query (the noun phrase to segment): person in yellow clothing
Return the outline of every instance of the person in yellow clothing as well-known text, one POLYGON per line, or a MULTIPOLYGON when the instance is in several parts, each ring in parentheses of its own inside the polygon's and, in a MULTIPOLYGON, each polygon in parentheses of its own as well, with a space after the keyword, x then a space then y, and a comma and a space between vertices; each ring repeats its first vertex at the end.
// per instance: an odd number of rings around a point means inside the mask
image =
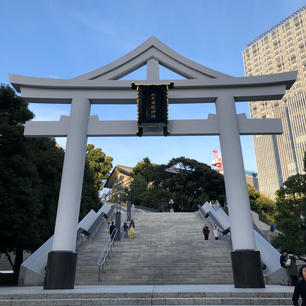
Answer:
POLYGON ((130 238, 133 239, 134 239, 135 233, 135 224, 133 220, 131 220, 129 228, 130 232, 130 238))

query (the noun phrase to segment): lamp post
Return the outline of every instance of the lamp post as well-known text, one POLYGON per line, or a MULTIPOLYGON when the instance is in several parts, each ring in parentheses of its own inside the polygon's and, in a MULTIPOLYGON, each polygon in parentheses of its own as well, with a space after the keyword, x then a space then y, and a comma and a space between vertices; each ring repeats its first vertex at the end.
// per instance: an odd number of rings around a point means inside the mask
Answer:
POLYGON ((170 207, 170 212, 174 212, 173 206, 174 202, 173 199, 170 199, 169 203, 170 207))
POLYGON ((121 205, 120 203, 116 203, 115 221, 115 225, 117 229, 117 234, 116 232, 115 240, 118 241, 121 239, 121 231, 120 233, 121 227, 121 205))

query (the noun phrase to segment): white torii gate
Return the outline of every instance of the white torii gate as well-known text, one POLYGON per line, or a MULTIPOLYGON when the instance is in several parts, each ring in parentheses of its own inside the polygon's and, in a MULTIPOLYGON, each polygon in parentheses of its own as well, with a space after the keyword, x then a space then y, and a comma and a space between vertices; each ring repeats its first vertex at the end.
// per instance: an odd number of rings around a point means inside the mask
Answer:
MULTIPOLYGON (((100 121, 97 116, 90 116, 90 104, 136 104, 136 91, 131 89, 131 82, 150 84, 170 82, 159 79, 159 64, 185 77, 187 80, 174 80, 174 89, 169 90, 169 103, 203 103, 214 102, 216 106, 216 115, 209 115, 207 120, 169 120, 169 136, 206 135, 219 135, 224 167, 224 178, 231 225, 232 249, 231 253, 235 287, 262 288, 264 284, 259 253, 256 249, 240 140, 240 135, 273 134, 282 134, 281 119, 247 119, 245 115, 237 115, 234 102, 239 102, 281 99, 297 78, 297 71, 263 76, 237 78, 209 69, 182 56, 159 41, 156 37, 151 37, 131 52, 119 59, 101 68, 75 78, 66 80, 62 79, 36 78, 10 74, 10 82, 26 101, 34 103, 71 103, 70 116, 61 116, 60 121, 30 121, 26 123, 24 135, 31 137, 67 137, 66 151, 64 162, 52 250, 48 257, 47 272, 44 289, 59 289, 74 288, 76 264, 76 238, 81 196, 87 138, 89 136, 136 136, 137 122, 133 120, 119 121, 100 121), (118 80, 147 64, 147 81, 118 80)), ((162 132, 151 129, 144 132, 144 136, 162 136, 162 132)))

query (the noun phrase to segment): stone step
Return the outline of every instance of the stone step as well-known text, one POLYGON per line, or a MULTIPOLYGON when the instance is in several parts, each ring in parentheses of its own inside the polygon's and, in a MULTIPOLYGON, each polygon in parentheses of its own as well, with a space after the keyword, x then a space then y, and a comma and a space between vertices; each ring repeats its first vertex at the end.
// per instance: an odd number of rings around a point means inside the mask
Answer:
MULTIPOLYGON (((161 275, 169 275, 167 274, 176 275, 194 276, 201 275, 213 275, 222 277, 228 274, 232 274, 232 270, 230 267, 226 269, 219 270, 213 269, 198 269, 194 268, 186 269, 179 269, 155 268, 154 266, 140 267, 136 266, 134 267, 128 267, 124 268, 118 267, 110 266, 103 269, 103 274, 129 274, 132 276, 133 274, 137 275, 141 275, 145 274, 147 275, 151 274, 155 275, 158 273, 161 275), (154 267, 154 273, 152 270, 154 267)), ((81 274, 88 273, 86 274, 94 273, 100 269, 97 267, 92 267, 88 268, 84 267, 78 267, 77 274, 81 274)))
MULTIPOLYGON (((159 255, 170 255, 174 256, 186 255, 191 256, 194 258, 204 255, 203 254, 204 251, 206 256, 205 259, 223 258, 227 258, 230 256, 230 252, 217 252, 213 253, 204 249, 199 249, 193 253, 189 251, 182 248, 164 249, 159 250, 149 249, 141 249, 129 250, 122 247, 118 248, 115 248, 111 251, 112 257, 118 257, 123 255, 126 256, 134 256, 132 255, 147 256, 152 255, 153 258, 159 255), (121 252, 117 252, 118 249, 121 252)), ((98 250, 94 251, 90 251, 78 254, 78 261, 84 253, 88 253, 91 257, 98 256, 102 253, 103 250, 98 250)))
MULTIPOLYGON (((81 290, 78 286, 76 291, 70 290, 58 290, 54 293, 48 290, 41 290, 41 293, 31 293, 31 290, 21 290, 21 293, 14 294, 4 293, 0 293, 0 299, 20 299, 21 297, 24 299, 43 298, 50 299, 70 297, 71 298, 291 298, 293 293, 293 286, 292 290, 283 292, 267 290, 268 289, 233 289, 236 291, 223 291, 219 289, 216 291, 211 291, 207 290, 203 291, 190 291, 190 285, 187 291, 175 291, 167 292, 161 285, 161 290, 157 290, 151 291, 154 289, 142 290, 144 288, 139 288, 131 286, 127 286, 128 290, 122 290, 118 291, 116 286, 112 286, 112 288, 104 287, 95 287, 95 291, 88 287, 81 292, 75 292, 81 290), (30 291, 30 293, 22 293, 22 291, 30 291)), ((291 287, 283 287, 286 289, 291 287)))
MULTIPOLYGON (((128 265, 118 267, 114 265, 108 265, 105 267, 103 267, 103 271, 109 273, 115 273, 134 272, 140 274, 151 272, 154 267, 154 273, 161 272, 168 273, 172 272, 178 274, 185 274, 189 272, 197 274, 210 273, 214 273, 217 275, 223 275, 227 273, 232 273, 232 267, 222 267, 221 271, 217 266, 217 268, 213 267, 206 267, 208 268, 202 267, 202 268, 195 266, 196 267, 177 266, 173 268, 161 267, 156 267, 153 265, 134 265, 126 266, 128 265)), ((97 266, 83 267, 79 266, 76 271, 79 273, 87 272, 90 273, 98 270, 100 268, 97 266)))
POLYGON ((144 298, 98 298, 100 297, 92 298, 73 298, 69 297, 63 298, 58 297, 56 298, 26 298, 20 297, 19 299, 7 300, 1 299, 0 301, 1 305, 9 306, 15 306, 19 305, 28 306, 71 305, 85 305, 89 306, 94 305, 166 305, 236 305, 291 305, 292 301, 288 298, 236 298, 238 297, 230 298, 229 297, 223 298, 212 297, 200 298, 156 298, 152 297, 144 298))
MULTIPOLYGON (((169 283, 169 280, 180 280, 180 282, 185 281, 200 280, 207 285, 210 282, 214 283, 216 282, 221 283, 227 280, 232 280, 232 276, 228 275, 219 275, 215 276, 212 274, 207 274, 192 276, 192 274, 187 275, 181 274, 182 275, 172 274, 158 274, 143 275, 139 274, 132 278, 130 277, 130 273, 124 274, 126 273, 118 274, 107 274, 103 273, 100 278, 111 280, 124 280, 125 282, 130 281, 130 282, 141 281, 148 279, 162 281, 163 279, 169 283)), ((82 273, 75 278, 80 281, 95 280, 98 278, 98 271, 95 273, 82 273)))
POLYGON ((234 282, 231 280, 226 280, 226 279, 221 281, 217 280, 213 281, 203 281, 203 279, 193 279, 189 281, 173 279, 165 280, 158 280, 150 279, 133 281, 133 282, 127 280, 125 281, 115 279, 104 279, 103 277, 99 282, 97 278, 91 280, 85 281, 83 280, 78 283, 78 285, 113 285, 114 282, 116 282, 116 285, 142 285, 140 286, 149 285, 203 285, 230 285, 234 282))
MULTIPOLYGON (((187 255, 193 258, 197 258, 202 257, 203 253, 207 256, 201 260, 208 260, 224 258, 225 259, 230 258, 230 252, 218 252, 214 253, 204 249, 200 249, 193 253, 187 250, 182 249, 161 249, 161 250, 147 249, 127 250, 121 247, 113 249, 110 254, 110 257, 135 256, 133 255, 144 256, 152 256, 152 258, 156 258, 158 256, 162 255, 181 256, 179 255, 185 256, 187 255)), ((102 251, 98 250, 99 251, 90 251, 78 254, 78 260, 82 259, 82 255, 88 255, 92 257, 96 257, 102 254, 102 251)))

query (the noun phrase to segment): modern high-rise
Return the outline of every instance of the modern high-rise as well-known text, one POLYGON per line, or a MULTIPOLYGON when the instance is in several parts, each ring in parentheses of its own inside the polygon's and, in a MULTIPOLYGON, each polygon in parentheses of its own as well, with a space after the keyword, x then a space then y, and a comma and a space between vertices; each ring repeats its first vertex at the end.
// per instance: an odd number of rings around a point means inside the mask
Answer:
POLYGON ((246 76, 250 76, 272 74, 295 70, 298 70, 298 76, 296 82, 281 100, 275 101, 270 101, 250 102, 249 106, 251 118, 281 118, 283 127, 283 135, 270 136, 257 135, 253 137, 255 150, 258 175, 259 188, 261 192, 273 198, 275 197, 275 192, 289 176, 299 173, 304 173, 303 160, 306 149, 306 6, 304 6, 258 37, 249 43, 243 53, 244 67, 246 76))

